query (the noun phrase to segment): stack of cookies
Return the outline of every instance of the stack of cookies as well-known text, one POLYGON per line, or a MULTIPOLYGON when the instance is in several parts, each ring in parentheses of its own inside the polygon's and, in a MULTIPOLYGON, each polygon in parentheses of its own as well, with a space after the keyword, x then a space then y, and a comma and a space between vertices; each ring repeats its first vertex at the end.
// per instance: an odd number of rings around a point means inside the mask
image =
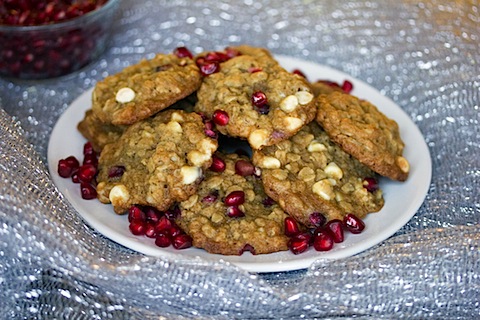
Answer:
POLYGON ((289 238, 285 233, 285 218, 293 217, 305 231, 353 213, 359 219, 382 208, 384 200, 376 182, 378 174, 401 182, 408 178, 409 163, 402 155, 404 146, 396 122, 388 118, 370 103, 323 83, 310 83, 299 74, 286 71, 266 49, 243 45, 214 52, 205 52, 195 57, 184 47, 171 54, 160 54, 150 60, 145 60, 99 82, 93 92, 92 107, 78 125, 78 129, 100 154, 98 167, 97 186, 98 199, 104 203, 111 203, 116 213, 123 214, 133 206, 148 206, 164 212, 175 205, 180 213, 175 221, 193 240, 193 245, 213 253, 237 255, 247 251, 258 254, 287 250, 289 238))

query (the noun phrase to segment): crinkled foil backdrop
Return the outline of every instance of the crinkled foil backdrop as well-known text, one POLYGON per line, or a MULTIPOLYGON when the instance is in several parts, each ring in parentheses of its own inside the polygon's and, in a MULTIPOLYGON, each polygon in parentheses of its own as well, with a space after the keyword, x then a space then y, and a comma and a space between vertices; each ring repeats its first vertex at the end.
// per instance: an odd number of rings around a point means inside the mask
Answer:
POLYGON ((97 61, 76 74, 43 82, 12 82, 0 79, 0 309, 5 319, 220 319, 345 318, 480 318, 480 312, 479 150, 480 58, 480 9, 478 0, 464 1, 299 1, 142 1, 124 0, 110 49, 97 61), (46 169, 46 153, 49 135, 57 119, 73 100, 100 79, 157 52, 169 52, 178 45, 186 45, 195 52, 222 48, 227 45, 241 43, 267 47, 275 53, 299 57, 333 67, 365 81, 392 99, 407 112, 423 133, 433 158, 433 179, 426 200, 414 218, 391 239, 357 256, 337 261, 318 261, 308 270, 267 274, 249 274, 232 266, 188 259, 174 261, 143 256, 117 245, 88 227, 55 189, 46 169))

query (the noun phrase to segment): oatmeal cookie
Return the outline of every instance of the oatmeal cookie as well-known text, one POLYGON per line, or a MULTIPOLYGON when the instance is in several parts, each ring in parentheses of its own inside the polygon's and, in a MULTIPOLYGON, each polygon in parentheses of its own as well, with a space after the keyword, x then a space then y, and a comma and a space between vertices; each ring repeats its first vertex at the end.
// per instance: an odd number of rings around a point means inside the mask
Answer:
POLYGON ((159 113, 154 117, 138 122, 128 127, 124 133, 116 142, 106 145, 99 156, 99 169, 97 191, 99 200, 104 203, 112 203, 116 213, 122 214, 133 205, 146 205, 154 207, 161 211, 167 210, 174 202, 185 200, 196 192, 198 185, 202 179, 204 170, 209 167, 212 161, 212 154, 216 151, 218 144, 217 140, 207 137, 205 133, 205 127, 201 118, 198 114, 185 112, 181 110, 167 110, 159 113))
POLYGON ((198 68, 193 59, 186 57, 180 58, 173 54, 159 54, 150 60, 143 60, 136 64, 128 67, 116 74, 108 77, 97 83, 92 95, 92 109, 95 114, 102 122, 117 125, 128 125, 149 117, 196 91, 200 85, 202 79, 198 68))
POLYGON ((333 141, 338 144, 347 152, 379 174, 395 180, 403 181, 407 179, 409 172, 409 162, 402 156, 404 144, 400 136, 398 124, 384 115, 372 104, 367 101, 348 94, 335 92, 328 95, 320 96, 317 100, 318 111, 316 119, 333 141))
POLYGON ((375 177, 375 173, 345 152, 330 140, 328 136, 316 122, 312 122, 290 139, 254 152, 253 159, 254 164, 262 169, 262 180, 267 194, 273 199, 287 212, 298 221, 309 227, 315 227, 314 219, 318 218, 318 214, 322 214, 326 220, 341 219, 348 213, 352 213, 361 218, 368 213, 379 211, 382 207, 384 202, 380 188, 370 193, 364 186, 364 179, 375 177))
POLYGON ((180 216, 176 221, 183 230, 193 238, 193 246, 203 248, 208 252, 226 255, 240 255, 245 251, 249 251, 255 254, 263 254, 287 250, 288 237, 284 233, 284 219, 288 216, 280 207, 268 198, 259 179, 253 175, 242 176, 236 173, 235 168, 236 161, 250 161, 247 157, 232 154, 224 155, 217 153, 218 158, 222 158, 226 165, 223 172, 207 170, 197 192, 189 198, 179 204, 181 211, 180 216), (232 199, 236 192, 238 197, 243 195, 244 201, 232 199), (233 205, 229 200, 236 201, 237 205, 233 205))
POLYGON ((110 124, 106 124, 100 121, 95 115, 91 109, 86 111, 84 118, 78 123, 77 128, 82 135, 89 141, 91 142, 93 147, 95 151, 100 152, 106 144, 112 143, 119 139, 125 130, 127 126, 117 126, 110 124))
POLYGON ((220 71, 205 78, 197 93, 198 99, 195 109, 213 119, 219 132, 223 134, 248 140, 253 149, 258 149, 277 143, 290 137, 315 118, 316 110, 312 92, 308 83, 303 77, 286 71, 277 63, 265 63, 263 58, 242 54, 221 64, 220 71))

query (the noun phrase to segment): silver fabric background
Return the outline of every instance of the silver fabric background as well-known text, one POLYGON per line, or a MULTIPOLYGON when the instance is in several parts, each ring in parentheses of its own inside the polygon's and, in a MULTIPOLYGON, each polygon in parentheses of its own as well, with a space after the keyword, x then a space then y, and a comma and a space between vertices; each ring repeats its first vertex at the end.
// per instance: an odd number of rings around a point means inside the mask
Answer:
POLYGON ((0 79, 0 316, 6 319, 263 319, 357 318, 460 319, 480 318, 480 233, 479 229, 480 207, 479 113, 480 95, 480 8, 478 0, 462 1, 416 1, 406 0, 368 1, 298 0, 288 1, 186 1, 124 1, 110 48, 98 61, 67 77, 39 82, 25 82, 0 79), (175 261, 144 256, 117 245, 88 227, 56 190, 46 169, 46 152, 50 133, 57 119, 74 99, 101 79, 140 59, 184 45, 197 52, 242 43, 267 47, 275 53, 294 56, 331 66, 367 82, 401 106, 422 131, 431 152, 433 163, 433 179, 425 202, 411 221, 387 241, 357 256, 337 261, 318 261, 307 270, 266 274, 249 274, 233 266, 188 259, 175 261))

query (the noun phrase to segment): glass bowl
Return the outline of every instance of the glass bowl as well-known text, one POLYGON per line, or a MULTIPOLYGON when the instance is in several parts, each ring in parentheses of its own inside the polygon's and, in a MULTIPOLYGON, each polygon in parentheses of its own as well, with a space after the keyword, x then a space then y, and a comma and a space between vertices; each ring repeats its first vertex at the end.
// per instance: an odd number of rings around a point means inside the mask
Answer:
POLYGON ((70 73, 79 69, 98 58, 106 48, 112 29, 112 23, 118 9, 120 0, 108 0, 103 6, 78 17, 52 24, 34 26, 0 25, 0 76, 24 79, 42 79, 56 77, 70 73))

